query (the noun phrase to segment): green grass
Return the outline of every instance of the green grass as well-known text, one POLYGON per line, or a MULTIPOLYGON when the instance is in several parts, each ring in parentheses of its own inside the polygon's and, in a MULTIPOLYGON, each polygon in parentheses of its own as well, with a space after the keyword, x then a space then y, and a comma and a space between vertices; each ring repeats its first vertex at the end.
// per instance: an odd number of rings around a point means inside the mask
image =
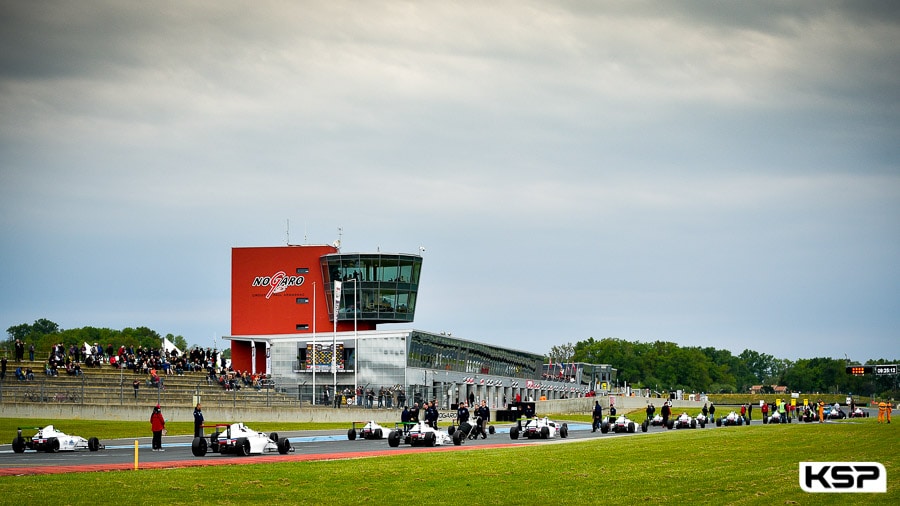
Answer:
POLYGON ((668 431, 654 430, 652 434, 612 438, 595 438, 568 444, 530 444, 522 447, 456 452, 418 452, 414 454, 323 462, 303 462, 234 466, 0 478, 0 504, 10 504, 26 498, 46 497, 46 490, 67 491, 52 502, 71 504, 96 504, 100 495, 114 495, 117 501, 129 504, 238 504, 282 502, 312 504, 580 504, 872 504, 897 504, 900 499, 900 467, 898 463, 898 424, 878 424, 872 418, 851 423, 799 424, 668 431), (888 473, 888 494, 806 494, 799 489, 798 470, 800 461, 881 461, 888 473))

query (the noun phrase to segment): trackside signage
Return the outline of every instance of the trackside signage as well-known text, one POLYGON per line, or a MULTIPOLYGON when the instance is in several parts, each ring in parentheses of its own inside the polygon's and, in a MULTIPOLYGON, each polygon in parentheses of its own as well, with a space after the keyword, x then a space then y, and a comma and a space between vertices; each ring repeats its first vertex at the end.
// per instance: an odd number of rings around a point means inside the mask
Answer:
POLYGON ((269 289, 265 297, 267 300, 274 294, 281 293, 287 290, 288 287, 301 286, 304 282, 304 276, 289 276, 283 271, 279 271, 270 276, 255 276, 251 285, 253 287, 268 287, 269 289))
POLYGON ((799 467, 799 482, 802 490, 809 493, 887 493, 887 485, 886 470, 882 464, 875 462, 800 462, 799 467))

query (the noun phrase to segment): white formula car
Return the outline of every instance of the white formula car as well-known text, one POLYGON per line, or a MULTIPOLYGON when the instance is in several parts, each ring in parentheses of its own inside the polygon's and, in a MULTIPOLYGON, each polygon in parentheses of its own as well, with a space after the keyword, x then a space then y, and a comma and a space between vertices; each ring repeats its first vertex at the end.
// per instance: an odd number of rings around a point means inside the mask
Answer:
POLYGON ((734 411, 731 411, 729 414, 716 420, 716 427, 727 426, 741 426, 744 422, 744 418, 734 411))
POLYGON ((440 446, 452 444, 460 445, 462 441, 456 442, 446 431, 434 429, 423 421, 414 423, 398 423, 396 428, 388 434, 388 443, 390 447, 398 447, 401 442, 414 446, 440 446), (403 426, 407 429, 404 433, 403 426))
POLYGON ((850 419, 851 418, 865 418, 869 416, 868 412, 859 407, 858 407, 849 414, 850 419))
POLYGON ((550 420, 546 417, 535 417, 520 420, 518 424, 510 428, 510 438, 515 440, 521 437, 531 439, 567 438, 568 434, 568 427, 566 423, 560 423, 550 420))
POLYGON ((68 435, 58 430, 52 425, 41 428, 37 427, 17 427, 17 435, 12 442, 12 448, 15 453, 23 453, 26 449, 51 453, 62 451, 88 450, 92 452, 105 448, 95 436, 88 439, 78 436, 68 435), (22 436, 22 429, 34 429, 38 432, 28 440, 22 436))
MULTIPOLYGON (((624 415, 620 415, 619 417, 614 419, 610 417, 601 424, 601 433, 605 434, 611 431, 615 433, 623 432, 632 433, 636 433, 637 424, 633 421, 629 419, 624 415)), ((648 423, 645 422, 640 424, 641 432, 647 432, 648 428, 648 423)))
POLYGON ((287 437, 279 439, 278 434, 274 432, 268 435, 264 433, 254 431, 241 423, 225 424, 206 425, 202 427, 212 427, 216 430, 208 437, 195 437, 192 442, 191 449, 194 456, 204 456, 209 452, 225 454, 232 454, 244 456, 254 454, 272 453, 276 452, 283 455, 295 451, 287 437))
POLYGON ((673 419, 669 420, 668 424, 667 429, 675 429, 688 428, 695 429, 698 425, 702 428, 705 427, 705 419, 702 423, 691 417, 686 413, 682 413, 677 417, 673 419))
POLYGON ((362 439, 382 439, 388 435, 389 431, 373 421, 362 422, 352 422, 352 427, 348 431, 348 439, 352 441, 358 437, 362 439), (358 426, 362 426, 359 429, 358 426))

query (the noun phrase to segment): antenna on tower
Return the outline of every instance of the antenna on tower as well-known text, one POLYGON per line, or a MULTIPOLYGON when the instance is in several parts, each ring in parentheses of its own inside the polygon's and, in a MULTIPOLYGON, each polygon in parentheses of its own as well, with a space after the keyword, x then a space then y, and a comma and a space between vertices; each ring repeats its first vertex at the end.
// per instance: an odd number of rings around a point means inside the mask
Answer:
POLYGON ((286 221, 286 245, 290 246, 290 223, 288 218, 286 221))
POLYGON ((338 239, 331 244, 337 249, 340 250, 342 241, 342 227, 338 227, 338 239))

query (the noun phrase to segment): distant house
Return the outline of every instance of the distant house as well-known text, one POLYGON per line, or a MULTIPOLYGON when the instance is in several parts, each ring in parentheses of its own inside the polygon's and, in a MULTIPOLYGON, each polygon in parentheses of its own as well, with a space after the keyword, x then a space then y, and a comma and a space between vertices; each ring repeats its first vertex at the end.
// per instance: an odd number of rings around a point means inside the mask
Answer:
POLYGON ((773 388, 775 394, 785 394, 789 391, 788 390, 786 386, 774 386, 773 384, 772 388, 773 388))
POLYGON ((763 389, 763 385, 754 385, 750 387, 750 393, 753 394, 761 394, 763 389))

